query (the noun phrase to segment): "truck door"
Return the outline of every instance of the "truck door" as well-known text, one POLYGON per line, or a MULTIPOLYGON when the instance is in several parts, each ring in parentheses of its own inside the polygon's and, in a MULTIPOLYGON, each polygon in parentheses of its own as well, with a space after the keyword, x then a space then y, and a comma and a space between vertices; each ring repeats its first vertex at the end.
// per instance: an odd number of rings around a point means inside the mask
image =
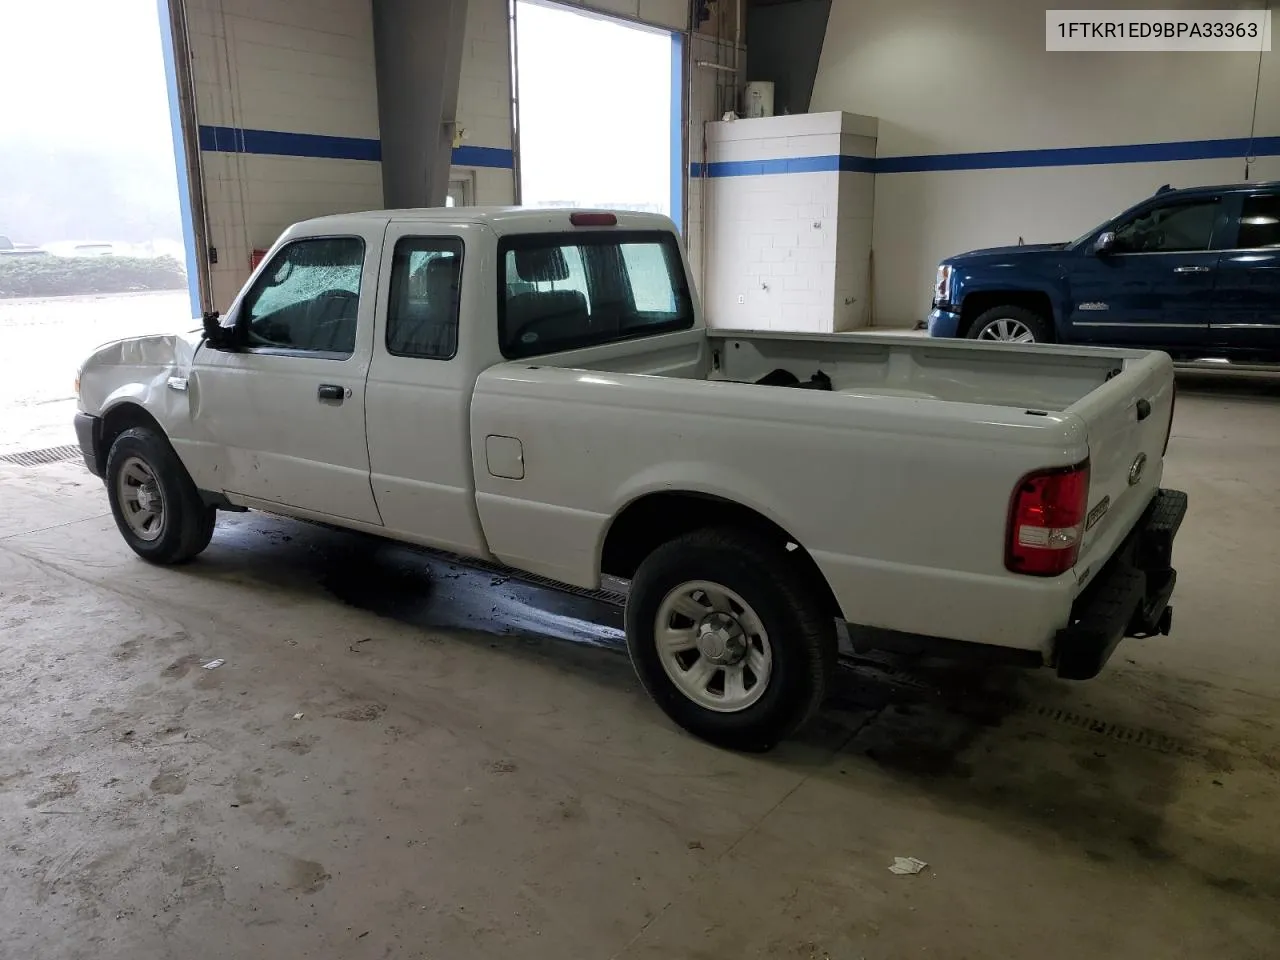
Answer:
POLYGON ((376 524, 380 522, 369 481, 369 463, 365 432, 365 386, 372 344, 374 299, 381 248, 357 235, 295 239, 280 248, 233 309, 247 336, 247 347, 235 353, 200 347, 189 378, 194 422, 225 451, 222 490, 253 506, 284 506, 294 511, 376 524))
POLYGON ((407 539, 474 557, 488 556, 475 504, 470 428, 470 404, 480 357, 497 357, 493 285, 496 267, 485 259, 493 240, 469 242, 481 228, 468 224, 391 222, 384 237, 384 282, 379 290, 378 323, 368 385, 368 441, 372 485, 385 527, 407 539), (465 308, 469 319, 487 315, 491 322, 459 324, 460 311, 465 308))
POLYGON ((1140 346, 1181 350, 1205 345, 1220 252, 1214 248, 1215 234, 1224 229, 1226 221, 1217 196, 1155 203, 1113 227, 1115 241, 1106 251, 1093 252, 1091 243, 1072 259, 1069 269, 1070 291, 1069 320, 1073 341, 1140 346))
POLYGON ((1213 344, 1229 349, 1265 351, 1280 359, 1280 193, 1260 193, 1243 197, 1234 240, 1222 254, 1210 328, 1213 344))

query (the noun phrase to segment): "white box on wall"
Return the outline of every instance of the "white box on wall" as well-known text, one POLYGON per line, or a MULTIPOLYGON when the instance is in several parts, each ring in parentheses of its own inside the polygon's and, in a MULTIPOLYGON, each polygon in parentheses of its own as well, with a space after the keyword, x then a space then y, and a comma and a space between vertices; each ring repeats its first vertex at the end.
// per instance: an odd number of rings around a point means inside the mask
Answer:
POLYGON ((706 287, 703 298, 709 324, 718 327, 833 332, 859 328, 869 324, 868 283, 874 181, 870 166, 876 150, 876 118, 835 112, 712 122, 707 129, 707 163, 695 168, 695 178, 705 198, 702 211, 707 240, 706 287))

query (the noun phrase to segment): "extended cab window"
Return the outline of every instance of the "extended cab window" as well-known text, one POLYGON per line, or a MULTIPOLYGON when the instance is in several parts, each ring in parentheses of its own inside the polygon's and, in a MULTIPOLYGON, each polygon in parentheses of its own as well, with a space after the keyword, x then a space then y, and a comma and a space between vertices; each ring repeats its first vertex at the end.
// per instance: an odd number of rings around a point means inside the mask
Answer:
POLYGON ((336 237, 297 240, 282 248, 259 276, 244 302, 249 347, 314 352, 334 358, 347 358, 354 352, 364 250, 361 238, 336 237))
POLYGON ((451 359, 456 353, 463 246, 461 239, 405 237, 397 242, 394 253, 388 309, 386 343, 389 352, 398 356, 434 359, 451 359))
POLYGON ((1280 195, 1256 195, 1245 198, 1241 214, 1236 247, 1244 249, 1257 248, 1280 247, 1280 195))
POLYGON ((694 319, 692 301, 675 238, 669 233, 609 231, 573 237, 566 234, 519 236, 504 239, 500 246, 499 334, 502 353, 509 358, 519 358, 692 327, 694 319))
POLYGON ((1219 210, 1219 201, 1215 198, 1160 206, 1148 210, 1117 228, 1113 253, 1164 252, 1181 252, 1204 251, 1210 247, 1219 210))

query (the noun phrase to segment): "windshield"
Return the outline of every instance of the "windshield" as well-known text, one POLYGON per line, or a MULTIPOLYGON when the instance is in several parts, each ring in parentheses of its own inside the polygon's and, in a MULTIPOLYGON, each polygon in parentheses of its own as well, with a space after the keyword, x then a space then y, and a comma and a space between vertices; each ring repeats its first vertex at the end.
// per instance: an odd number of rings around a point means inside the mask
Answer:
POLYGON ((573 235, 563 234, 519 236, 505 239, 500 246, 499 333, 502 355, 514 359, 688 328, 694 324, 692 299, 674 236, 666 232, 607 232, 573 235))

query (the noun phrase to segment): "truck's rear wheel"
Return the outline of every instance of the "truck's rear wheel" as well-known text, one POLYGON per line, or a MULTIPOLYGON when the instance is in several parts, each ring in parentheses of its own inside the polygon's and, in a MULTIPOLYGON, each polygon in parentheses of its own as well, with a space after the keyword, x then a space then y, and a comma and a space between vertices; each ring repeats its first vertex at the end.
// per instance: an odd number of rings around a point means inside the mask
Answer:
POLYGON ((977 317, 968 329, 967 336, 972 339, 1017 343, 1053 343, 1053 326, 1049 320, 1029 308, 1017 306, 1000 306, 985 311, 977 317))
POLYGON ((165 438, 153 429, 140 427, 125 431, 116 438, 108 454, 105 477, 110 504, 118 529, 128 545, 142 558, 157 564, 174 564, 190 560, 208 546, 214 530, 216 511, 204 503, 185 468, 165 438))
POLYGON ((834 663, 837 642, 832 618, 824 613, 804 575, 781 544, 737 529, 709 529, 686 534, 658 548, 643 561, 632 582, 626 609, 627 642, 633 664, 644 686, 661 708, 681 727, 714 743, 735 749, 766 750, 810 720, 821 704, 834 663))

